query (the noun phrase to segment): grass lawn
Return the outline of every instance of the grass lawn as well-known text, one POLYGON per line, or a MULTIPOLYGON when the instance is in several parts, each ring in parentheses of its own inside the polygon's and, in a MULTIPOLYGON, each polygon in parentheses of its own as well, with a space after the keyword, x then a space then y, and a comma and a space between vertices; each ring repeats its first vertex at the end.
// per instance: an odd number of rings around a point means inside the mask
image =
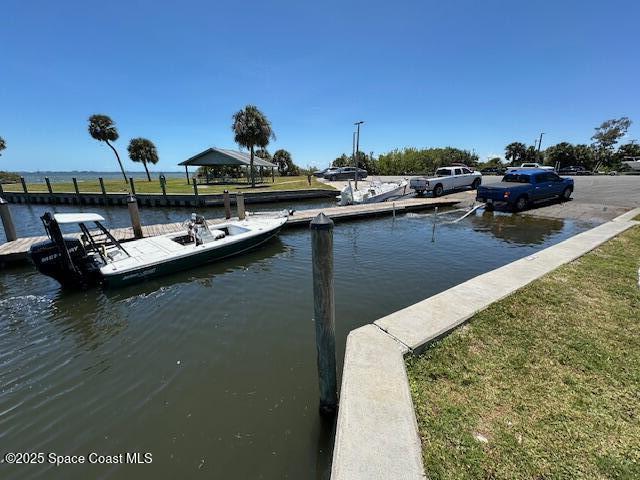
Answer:
POLYGON ((540 279, 475 316, 468 324, 433 345, 422 356, 407 358, 407 367, 422 443, 427 478, 528 478, 640 478, 640 289, 638 285, 638 268, 640 261, 640 227, 635 227, 594 251, 540 279))
MULTIPOLYGON (((240 191, 247 192, 260 192, 311 189, 330 189, 334 188, 318 181, 316 177, 312 177, 312 182, 310 187, 305 176, 298 176, 294 177, 275 177, 275 183, 266 178, 264 183, 257 183, 254 190, 248 184, 226 185, 198 185, 198 192, 202 194, 209 193, 221 193, 226 189, 232 192, 240 191)), ((167 182, 167 193, 193 193, 193 186, 186 183, 186 178, 169 178, 167 182)), ((145 180, 135 180, 135 188, 137 193, 161 193, 160 182, 156 179, 152 179, 151 183, 145 180)), ((96 193, 101 191, 99 182, 97 178, 93 180, 78 181, 79 192, 96 193)), ((122 180, 104 180, 106 192, 128 192, 128 185, 122 180)), ((51 184, 53 192, 75 192, 72 182, 51 184)), ((31 183, 26 185, 29 192, 47 192, 46 183, 31 183)), ((22 192, 22 187, 20 183, 4 184, 3 189, 8 192, 15 191, 22 192)))

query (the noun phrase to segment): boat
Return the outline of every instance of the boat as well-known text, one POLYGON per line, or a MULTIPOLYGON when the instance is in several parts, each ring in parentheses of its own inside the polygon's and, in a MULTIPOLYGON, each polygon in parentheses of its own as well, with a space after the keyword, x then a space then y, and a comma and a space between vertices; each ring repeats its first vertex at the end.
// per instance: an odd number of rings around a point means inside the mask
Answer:
POLYGON ((123 242, 117 241, 103 224, 104 218, 96 213, 72 213, 52 214, 47 212, 41 218, 49 240, 32 245, 29 255, 39 272, 55 279, 65 288, 85 289, 99 285, 106 287, 121 287, 159 276, 196 267, 225 258, 240 254, 257 247, 277 235, 288 219, 286 212, 276 216, 250 216, 243 220, 231 220, 210 226, 202 215, 192 214, 191 219, 183 223, 184 230, 172 233, 123 242), (61 225, 78 224, 81 233, 73 235, 63 235, 61 225))
POLYGON ((349 181, 347 186, 342 190, 340 195, 336 197, 338 204, 341 206, 356 204, 363 204, 383 202, 392 198, 404 195, 408 184, 408 180, 403 180, 399 182, 380 182, 374 181, 367 183, 365 187, 360 189, 356 189, 352 187, 351 181, 349 181))

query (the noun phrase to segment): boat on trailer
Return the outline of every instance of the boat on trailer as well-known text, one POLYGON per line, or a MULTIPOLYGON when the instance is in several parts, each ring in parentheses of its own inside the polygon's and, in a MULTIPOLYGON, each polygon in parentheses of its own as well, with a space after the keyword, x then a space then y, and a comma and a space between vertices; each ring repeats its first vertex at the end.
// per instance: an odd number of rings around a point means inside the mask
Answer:
POLYGON ((97 285, 108 287, 120 287, 140 282, 146 279, 196 267, 225 258, 240 254, 257 247, 277 235, 289 218, 284 213, 276 217, 252 216, 244 220, 232 220, 217 224, 212 228, 202 216, 194 214, 181 231, 120 243, 103 224, 105 218, 95 213, 52 214, 47 212, 41 217, 49 240, 34 244, 29 251, 30 258, 41 273, 55 279, 64 287, 85 289, 97 285), (60 225, 79 224, 80 234, 63 235, 60 225))
POLYGON ((386 201, 393 198, 399 197, 405 194, 408 184, 408 180, 403 180, 398 182, 381 182, 373 181, 367 184, 363 188, 357 189, 352 186, 351 181, 349 181, 347 186, 342 190, 340 195, 336 197, 337 201, 340 206, 359 204, 377 203, 386 201))

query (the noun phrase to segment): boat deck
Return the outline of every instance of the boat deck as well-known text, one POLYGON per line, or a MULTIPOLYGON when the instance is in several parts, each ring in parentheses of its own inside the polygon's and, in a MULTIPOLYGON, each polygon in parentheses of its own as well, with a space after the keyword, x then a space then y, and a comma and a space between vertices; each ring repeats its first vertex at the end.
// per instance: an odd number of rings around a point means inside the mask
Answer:
MULTIPOLYGON (((450 206, 460 203, 462 200, 458 194, 454 197, 426 198, 412 198, 390 202, 334 207, 295 211, 283 228, 289 228, 305 226, 319 213, 323 213, 331 218, 335 222, 358 219, 382 215, 391 215, 394 211, 398 214, 414 211, 429 209, 439 206, 450 206)), ((47 240, 46 236, 20 238, 0 245, 0 265, 26 260, 28 251, 33 244, 47 240)), ((174 223, 160 224, 142 226, 143 236, 148 237, 178 232, 184 230, 183 221, 174 223)), ((133 229, 129 227, 109 229, 111 233, 117 240, 125 242, 134 239, 133 229)), ((212 227, 228 220, 222 219, 216 219, 207 221, 212 227)))

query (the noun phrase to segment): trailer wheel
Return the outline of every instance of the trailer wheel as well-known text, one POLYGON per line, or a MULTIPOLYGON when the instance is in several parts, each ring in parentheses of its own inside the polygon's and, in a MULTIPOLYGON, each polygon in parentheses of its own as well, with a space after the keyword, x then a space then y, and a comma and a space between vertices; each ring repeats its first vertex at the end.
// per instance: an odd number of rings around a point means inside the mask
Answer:
POLYGON ((493 203, 486 203, 484 207, 486 211, 487 211, 491 212, 495 210, 495 207, 493 203))

